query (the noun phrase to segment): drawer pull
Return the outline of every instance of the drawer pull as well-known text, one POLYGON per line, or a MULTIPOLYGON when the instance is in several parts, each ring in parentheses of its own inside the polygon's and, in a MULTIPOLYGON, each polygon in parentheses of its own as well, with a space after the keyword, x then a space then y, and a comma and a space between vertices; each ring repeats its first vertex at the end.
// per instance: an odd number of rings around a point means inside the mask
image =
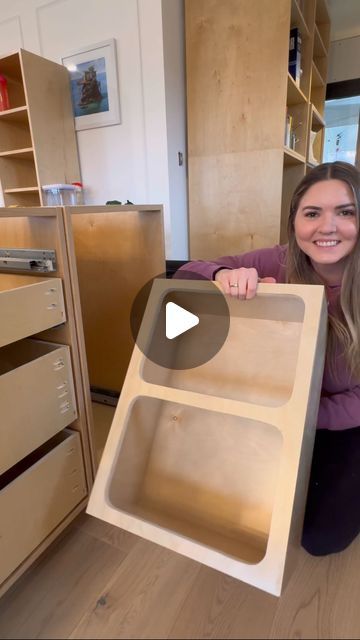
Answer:
POLYGON ((60 370, 65 366, 63 358, 60 358, 53 363, 54 367, 55 372, 56 371, 60 370))
POLYGON ((66 381, 65 380, 62 384, 57 386, 56 389, 60 391, 66 388, 67 388, 68 382, 66 381))
POLYGON ((59 400, 60 399, 68 395, 68 390, 64 390, 63 392, 58 395, 59 400))
POLYGON ((58 290, 54 287, 52 287, 44 293, 46 294, 44 295, 50 295, 58 290))
POLYGON ((68 450, 67 455, 72 455, 74 453, 75 449, 76 448, 72 447, 68 450))
POLYGON ((48 311, 49 310, 53 310, 56 309, 58 305, 56 304, 58 303, 51 303, 51 304, 47 306, 48 311))

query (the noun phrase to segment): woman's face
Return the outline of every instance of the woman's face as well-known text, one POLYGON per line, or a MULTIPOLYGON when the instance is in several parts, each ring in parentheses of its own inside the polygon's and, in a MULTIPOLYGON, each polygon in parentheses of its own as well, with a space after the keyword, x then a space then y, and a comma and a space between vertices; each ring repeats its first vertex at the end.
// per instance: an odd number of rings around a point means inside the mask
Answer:
POLYGON ((355 246, 358 236, 358 227, 354 197, 350 188, 344 181, 334 179, 317 182, 309 188, 300 201, 295 217, 294 224, 297 243, 301 250, 309 256, 315 270, 330 283, 335 280, 341 280, 348 256, 355 246))

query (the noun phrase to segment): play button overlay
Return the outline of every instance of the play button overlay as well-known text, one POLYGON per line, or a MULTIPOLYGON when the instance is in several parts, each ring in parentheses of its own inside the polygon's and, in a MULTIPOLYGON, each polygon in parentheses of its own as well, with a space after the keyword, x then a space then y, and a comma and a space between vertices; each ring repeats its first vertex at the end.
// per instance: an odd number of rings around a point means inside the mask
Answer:
POLYGON ((166 274, 160 274, 146 283, 139 292, 132 305, 130 321, 134 341, 147 359, 160 366, 172 370, 191 369, 203 365, 215 357, 222 347, 228 335, 230 323, 229 308, 225 296, 214 282, 209 281, 199 274, 181 271, 181 278, 166 279, 166 274))
POLYGON ((168 302, 166 305, 166 338, 171 340, 191 329, 199 324, 199 317, 172 302, 168 302))

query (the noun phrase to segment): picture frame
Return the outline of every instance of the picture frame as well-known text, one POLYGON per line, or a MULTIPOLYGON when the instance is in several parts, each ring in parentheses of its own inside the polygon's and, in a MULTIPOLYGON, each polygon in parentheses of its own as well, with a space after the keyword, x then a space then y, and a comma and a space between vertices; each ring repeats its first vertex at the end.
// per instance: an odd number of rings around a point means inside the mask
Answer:
POLYGON ((70 76, 70 83, 74 117, 76 131, 113 125, 121 123, 117 67, 116 44, 115 39, 110 39, 96 44, 90 45, 62 57, 61 62, 68 69, 70 76))

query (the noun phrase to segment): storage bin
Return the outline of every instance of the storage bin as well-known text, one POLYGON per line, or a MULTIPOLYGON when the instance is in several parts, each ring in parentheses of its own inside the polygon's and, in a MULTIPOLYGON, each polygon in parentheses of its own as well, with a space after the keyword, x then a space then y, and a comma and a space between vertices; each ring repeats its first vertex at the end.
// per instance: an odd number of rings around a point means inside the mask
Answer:
POLYGON ((65 429, 36 451, 0 477, 0 502, 1 524, 0 547, 0 582, 4 581, 54 529, 86 495, 86 488, 79 433, 65 429))
POLYGON ((44 279, 26 275, 22 276, 7 274, 0 274, 0 347, 22 339, 60 324, 66 320, 61 278, 50 278, 44 279))
POLYGON ((0 348, 0 394, 1 400, 2 446, 0 446, 0 474, 12 466, 76 419, 77 415, 69 347, 28 339, 0 348))
POLYGON ((42 188, 43 194, 44 206, 57 206, 61 205, 68 206, 75 206, 77 203, 77 189, 75 185, 69 184, 50 184, 48 185, 43 185, 42 188))
POLYGON ((156 280, 153 285, 138 337, 139 344, 147 344, 148 353, 156 353, 158 344, 169 350, 169 367, 160 366, 151 361, 135 346, 88 506, 88 513, 275 595, 280 595, 291 557, 291 549, 299 547, 320 394, 326 344, 327 311, 323 286, 260 284, 256 298, 247 301, 226 297, 231 322, 228 337, 218 353, 199 367, 177 369, 177 363, 185 344, 190 353, 196 348, 196 340, 202 340, 201 315, 197 334, 191 329, 184 338, 164 341, 164 306, 169 299, 191 305, 192 298, 210 295, 216 285, 209 282, 156 280))

